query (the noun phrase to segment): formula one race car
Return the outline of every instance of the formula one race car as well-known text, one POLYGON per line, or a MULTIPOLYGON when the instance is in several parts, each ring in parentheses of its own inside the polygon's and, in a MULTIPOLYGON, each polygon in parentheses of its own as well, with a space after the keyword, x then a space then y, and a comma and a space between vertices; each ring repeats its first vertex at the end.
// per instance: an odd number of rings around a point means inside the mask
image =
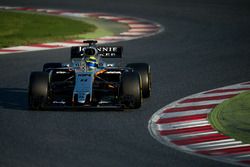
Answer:
POLYGON ((96 46, 97 41, 89 40, 88 41, 84 41, 85 45, 71 48, 71 64, 53 63, 46 63, 43 67, 43 71, 37 72, 32 72, 30 76, 28 97, 29 107, 32 110, 38 110, 50 108, 55 109, 68 108, 73 109, 106 108, 110 109, 115 108, 138 108, 141 106, 142 98, 146 98, 150 96, 151 90, 151 70, 149 65, 145 63, 135 63, 127 64, 126 67, 115 67, 114 64, 108 64, 102 59, 109 58, 122 58, 122 47, 108 46, 96 46))

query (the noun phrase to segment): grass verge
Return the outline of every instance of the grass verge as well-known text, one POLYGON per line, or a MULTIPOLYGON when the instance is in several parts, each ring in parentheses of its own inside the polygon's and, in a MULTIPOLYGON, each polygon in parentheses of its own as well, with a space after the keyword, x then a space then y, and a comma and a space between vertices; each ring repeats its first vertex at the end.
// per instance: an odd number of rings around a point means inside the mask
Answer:
POLYGON ((88 33, 90 32, 94 32, 96 28, 94 25, 80 21, 70 19, 62 17, 40 14, 29 13, 8 11, 0 11, 0 16, 1 20, 0 25, 0 48, 5 47, 19 45, 24 45, 36 43, 55 41, 59 41, 68 39, 72 39, 75 35, 80 34, 88 33))
POLYGON ((209 115, 209 120, 213 127, 224 134, 236 139, 244 142, 245 143, 250 143, 250 91, 249 91, 242 93, 228 100, 227 100, 215 107, 209 115))
POLYGON ((111 35, 122 32, 128 28, 125 24, 120 24, 103 20, 100 20, 88 18, 81 18, 77 19, 72 17, 65 17, 45 14, 41 14, 32 12, 6 11, 0 10, 0 16, 1 20, 0 25, 0 48, 22 45, 26 45, 38 43, 44 43, 49 42, 69 40, 69 39, 96 38, 104 36, 111 35))

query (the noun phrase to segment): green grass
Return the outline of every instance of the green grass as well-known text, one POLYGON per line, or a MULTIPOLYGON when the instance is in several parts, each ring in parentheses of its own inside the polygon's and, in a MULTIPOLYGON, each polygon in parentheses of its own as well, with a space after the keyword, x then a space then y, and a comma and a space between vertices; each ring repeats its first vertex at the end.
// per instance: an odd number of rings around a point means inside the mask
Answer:
POLYGON ((250 91, 249 91, 242 93, 228 100, 227 100, 215 107, 209 115, 209 120, 213 127, 224 134, 232 137, 245 143, 250 143, 250 91))
POLYGON ((128 31, 129 28, 127 24, 119 23, 102 19, 86 18, 84 18, 84 20, 85 22, 96 26, 97 27, 95 31, 94 32, 90 32, 85 34, 81 34, 76 37, 80 38, 96 38, 106 36, 111 36, 120 34, 122 32, 128 31))
POLYGON ((53 16, 41 14, 28 13, 20 12, 4 11, 0 11, 0 16, 1 20, 0 25, 0 48, 5 47, 19 45, 23 45, 35 43, 55 41, 70 39, 74 38, 78 34, 83 34, 96 31, 96 26, 78 20, 74 20, 57 16, 53 16))

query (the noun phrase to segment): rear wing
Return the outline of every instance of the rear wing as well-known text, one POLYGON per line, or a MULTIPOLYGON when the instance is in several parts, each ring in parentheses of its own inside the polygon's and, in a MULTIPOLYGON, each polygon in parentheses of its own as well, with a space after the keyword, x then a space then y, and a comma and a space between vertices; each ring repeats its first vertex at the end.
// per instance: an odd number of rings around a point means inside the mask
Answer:
MULTIPOLYGON (((99 56, 103 58, 122 58, 123 47, 121 46, 98 46, 94 47, 96 48, 98 53, 97 52, 98 56, 99 56)), ((76 58, 83 58, 82 51, 90 46, 75 46, 77 47, 72 47, 71 50, 71 59, 76 58)))

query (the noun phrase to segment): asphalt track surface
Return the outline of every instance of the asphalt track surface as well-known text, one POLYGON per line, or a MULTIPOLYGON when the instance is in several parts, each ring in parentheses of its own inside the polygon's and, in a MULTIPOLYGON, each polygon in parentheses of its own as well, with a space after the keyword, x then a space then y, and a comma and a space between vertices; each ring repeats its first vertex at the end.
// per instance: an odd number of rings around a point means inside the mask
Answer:
POLYGON ((131 41, 117 43, 125 48, 123 63, 136 62, 146 62, 151 65, 153 76, 153 95, 144 101, 143 105, 140 109, 123 112, 33 112, 27 111, 27 89, 29 72, 36 70, 40 70, 44 62, 58 61, 67 62, 69 58, 69 49, 60 49, 56 50, 4 55, 0 55, 0 71, 1 75, 0 90, 0 166, 7 167, 13 166, 24 167, 63 167, 102 166, 106 167, 115 166, 123 167, 134 166, 152 167, 157 166, 192 167, 201 166, 205 167, 216 166, 230 166, 230 165, 186 154, 167 147, 159 143, 150 136, 147 128, 149 119, 158 109, 171 102, 185 96, 206 90, 249 80, 250 72, 250 51, 249 47, 250 37, 250 1, 246 0, 156 0, 119 0, 113 1, 93 0, 89 2, 80 0, 52 0, 26 0, 22 2, 17 0, 1 0, 0 5, 6 5, 75 10, 86 12, 103 12, 134 16, 156 21, 165 27, 165 31, 155 36, 131 41))

